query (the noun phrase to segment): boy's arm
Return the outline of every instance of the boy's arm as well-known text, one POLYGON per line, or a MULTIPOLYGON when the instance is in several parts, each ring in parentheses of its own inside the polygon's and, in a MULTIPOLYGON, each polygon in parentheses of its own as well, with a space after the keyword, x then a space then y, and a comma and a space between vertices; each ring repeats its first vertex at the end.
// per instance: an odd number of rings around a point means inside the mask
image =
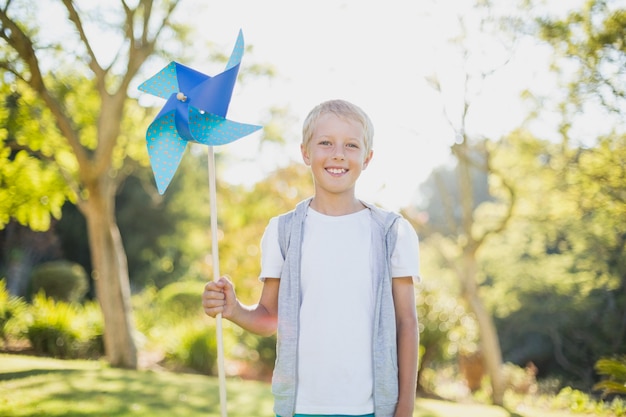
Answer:
POLYGON ((280 279, 274 278, 265 278, 262 293, 257 304, 250 306, 240 303, 236 296, 232 282, 226 277, 222 277, 216 282, 210 282, 206 284, 202 297, 204 310, 207 315, 214 317, 218 314, 248 331, 264 336, 275 334, 277 327, 278 303, 278 292, 280 279))
POLYGON ((409 417, 413 415, 416 395, 419 333, 418 332, 414 286, 412 277, 398 277, 392 279, 392 290, 396 317, 398 360, 398 370, 399 396, 394 417, 409 417))

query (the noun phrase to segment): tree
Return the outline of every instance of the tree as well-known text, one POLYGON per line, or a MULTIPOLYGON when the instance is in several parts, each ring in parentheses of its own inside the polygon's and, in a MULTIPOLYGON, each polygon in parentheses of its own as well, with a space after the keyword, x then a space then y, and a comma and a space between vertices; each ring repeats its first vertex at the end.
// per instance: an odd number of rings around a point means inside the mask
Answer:
MULTIPOLYGON (((626 109, 626 31, 626 10, 622 2, 611 0, 587 0, 580 9, 570 11, 564 17, 541 16, 536 19, 535 35, 546 42, 554 49, 553 70, 559 74, 559 85, 564 93, 556 107, 560 117, 559 130, 564 159, 558 167, 562 180, 559 190, 569 195, 578 213, 578 218, 593 224, 594 228, 584 228, 577 233, 583 247, 576 266, 596 271, 597 277, 607 277, 612 283, 605 290, 609 298, 604 301, 615 308, 611 313, 605 314, 605 322, 612 322, 609 352, 618 352, 626 337, 626 231, 622 220, 626 212, 626 171, 624 167, 626 127, 623 120, 626 109), (597 129, 591 135, 579 128, 591 124, 597 129), (584 118, 585 114, 596 114, 595 120, 584 118)), ((545 106, 545 97, 537 100, 545 106)))
POLYGON ((622 2, 614 0, 587 0, 579 10, 572 10, 564 17, 558 18, 547 15, 538 17, 532 29, 537 37, 551 45, 555 51, 552 69, 558 72, 562 81, 562 85, 566 90, 567 109, 572 115, 588 109, 590 105, 599 105, 606 111, 619 116, 624 114, 626 102, 626 42, 624 29, 626 25, 626 10, 622 2))
MULTIPOLYGON (((493 12, 493 5, 480 3, 471 10, 457 16, 459 32, 449 42, 458 50, 461 85, 460 92, 454 95, 454 99, 443 103, 443 114, 455 138, 450 148, 455 160, 454 181, 448 176, 445 183, 441 170, 433 175, 445 220, 445 228, 431 231, 444 239, 431 242, 446 241, 440 248, 440 252, 457 276, 462 297, 475 317, 479 329, 480 349, 490 379, 492 402, 497 405, 502 405, 505 388, 502 372, 502 354, 498 336, 494 322, 481 297, 479 285, 480 272, 477 257, 479 251, 488 238, 503 231, 513 214, 516 198, 513 188, 509 186, 505 176, 492 165, 492 155, 498 146, 497 140, 487 140, 480 131, 472 133, 469 123, 474 100, 478 97, 485 82, 496 70, 508 64, 515 39, 509 39, 499 25, 501 21, 493 12), (498 188, 490 187, 488 200, 495 199, 494 203, 478 200, 475 185, 480 184, 479 178, 488 179, 490 184, 498 184, 498 188), (470 38, 468 28, 474 18, 478 24, 482 38, 479 42, 470 38), (498 34, 487 40, 486 33, 498 34)), ((447 92, 441 76, 434 74, 427 79, 432 88, 443 98, 447 92)), ((423 229, 426 225, 417 220, 417 226, 423 229)))
MULTIPOLYGON (((105 321, 104 345, 108 361, 114 366, 134 368, 137 364, 137 350, 133 337, 133 327, 129 300, 130 294, 127 261, 114 213, 115 194, 120 181, 124 176, 124 160, 131 156, 138 127, 129 123, 129 86, 146 60, 156 51, 158 39, 168 33, 176 33, 177 28, 171 18, 178 1, 164 1, 156 5, 150 0, 141 0, 133 4, 120 0, 121 13, 109 16, 122 16, 110 38, 121 40, 119 53, 109 62, 98 56, 93 40, 100 34, 90 32, 89 5, 69 0, 61 1, 72 29, 67 37, 53 39, 41 37, 29 4, 6 0, 0 9, 0 37, 7 43, 1 50, 0 67, 4 83, 9 83, 17 94, 31 96, 53 126, 42 126, 41 134, 8 139, 3 157, 7 160, 7 152, 13 152, 12 166, 19 159, 45 161, 45 169, 52 167, 56 175, 64 179, 66 196, 75 201, 86 218, 96 291, 105 321), (55 137, 56 148, 51 149, 46 142, 51 137, 55 137), (68 69, 69 77, 63 74, 68 69)), ((103 14, 112 10, 92 10, 103 14)), ((19 104, 28 108, 29 100, 19 104)))
POLYGON ((522 366, 532 360, 543 376, 558 376, 564 383, 588 390, 593 384, 595 376, 593 366, 598 358, 624 352, 624 314, 626 303, 623 287, 626 228, 622 220, 626 214, 625 202, 613 201, 611 196, 623 194, 626 181, 626 169, 620 161, 626 160, 626 141, 608 143, 601 139, 595 148, 572 148, 564 152, 561 143, 536 138, 527 132, 519 131, 508 136, 494 161, 506 174, 517 192, 518 207, 505 232, 490 239, 480 257, 485 283, 491 287, 484 300, 493 312, 502 342, 503 357, 522 366), (570 159, 573 153, 578 155, 578 164, 572 165, 570 159))

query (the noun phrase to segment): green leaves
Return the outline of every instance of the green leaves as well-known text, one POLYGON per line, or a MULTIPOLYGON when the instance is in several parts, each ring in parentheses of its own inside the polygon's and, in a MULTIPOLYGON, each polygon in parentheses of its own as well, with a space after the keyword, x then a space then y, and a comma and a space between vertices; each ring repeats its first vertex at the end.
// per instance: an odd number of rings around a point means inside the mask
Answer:
MULTIPOLYGON (((69 193, 63 179, 56 170, 40 160, 30 155, 25 151, 18 151, 14 156, 12 162, 0 164, 0 228, 7 224, 10 218, 15 218, 20 224, 25 225, 36 231, 44 231, 50 227, 51 218, 60 218, 62 205, 69 193)), ((0 159, 9 160, 10 151, 6 148, 0 150, 0 159)))
POLYGON ((626 356, 622 356, 615 358, 603 358, 597 361, 595 367, 597 373, 605 377, 603 380, 594 385, 593 390, 601 390, 605 396, 609 394, 626 394, 626 356))

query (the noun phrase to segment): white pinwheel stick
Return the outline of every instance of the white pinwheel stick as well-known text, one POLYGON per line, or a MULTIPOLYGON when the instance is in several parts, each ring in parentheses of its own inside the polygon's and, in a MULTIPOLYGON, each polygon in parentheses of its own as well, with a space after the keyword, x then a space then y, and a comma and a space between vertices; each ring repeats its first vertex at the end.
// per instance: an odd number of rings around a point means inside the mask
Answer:
MULTIPOLYGON (((208 146, 208 166, 209 178, 210 200, 210 213, 212 250, 213 278, 216 282, 220 276, 217 224, 217 201, 216 184, 215 159, 213 146, 208 146)), ((221 409, 221 417, 227 417, 227 412, 226 406, 227 402, 225 374, 225 367, 222 323, 222 317, 219 313, 216 318, 217 355, 218 374, 219 384, 219 394, 221 409)))

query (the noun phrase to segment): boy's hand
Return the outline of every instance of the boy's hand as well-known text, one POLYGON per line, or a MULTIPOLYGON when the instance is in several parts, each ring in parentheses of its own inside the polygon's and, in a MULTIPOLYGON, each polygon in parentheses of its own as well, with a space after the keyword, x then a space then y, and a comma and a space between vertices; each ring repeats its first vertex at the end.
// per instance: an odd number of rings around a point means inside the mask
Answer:
POLYGON ((221 313, 223 318, 227 318, 231 317, 235 308, 237 301, 235 294, 234 286, 227 276, 223 276, 217 281, 211 281, 206 284, 202 296, 202 303, 205 313, 211 317, 215 317, 221 313))

